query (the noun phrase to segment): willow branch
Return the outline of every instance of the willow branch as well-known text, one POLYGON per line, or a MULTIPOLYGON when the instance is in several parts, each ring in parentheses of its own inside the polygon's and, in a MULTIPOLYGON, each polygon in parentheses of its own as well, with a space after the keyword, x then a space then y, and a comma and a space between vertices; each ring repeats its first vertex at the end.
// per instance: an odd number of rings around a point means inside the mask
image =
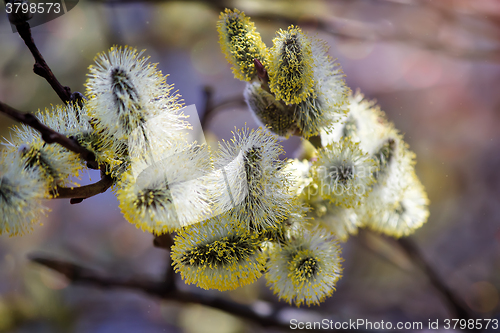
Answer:
POLYGON ((87 185, 72 188, 60 187, 58 186, 53 192, 56 199, 61 199, 70 198, 72 204, 78 203, 86 199, 99 194, 106 192, 113 184, 113 179, 108 175, 104 174, 100 180, 95 183, 87 185))
POLYGON ((315 135, 308 138, 306 139, 317 149, 318 149, 322 148, 322 144, 321 137, 319 135, 315 135))
MULTIPOLYGON (((338 38, 363 41, 372 41, 395 42, 409 44, 419 48, 438 52, 450 56, 465 59, 483 61, 500 62, 500 46, 497 39, 492 38, 491 42, 493 46, 489 48, 465 47, 450 44, 437 39, 438 34, 427 37, 423 37, 416 33, 397 28, 389 30, 382 27, 344 18, 331 16, 326 19, 311 15, 309 18, 303 15, 299 18, 276 13, 248 12, 247 14, 254 20, 259 20, 265 22, 280 22, 287 26, 291 25, 310 26, 338 38)), ((449 17, 482 20, 486 19, 493 22, 492 27, 492 33, 496 36, 495 17, 492 12, 491 16, 473 12, 465 14, 458 11, 449 6, 422 1, 407 1, 403 2, 394 0, 372 0, 368 2, 385 6, 390 6, 395 10, 394 17, 400 12, 409 8, 420 9, 428 8, 439 14, 444 14, 449 17)), ((143 2, 154 3, 164 2, 166 0, 90 0, 109 5, 114 5, 143 2)), ((225 7, 232 8, 232 2, 223 1, 192 0, 207 4, 217 11, 223 10, 225 7)), ((345 0, 341 2, 357 5, 366 4, 366 0, 345 0)), ((480 36, 476 33, 469 30, 474 39, 480 36)), ((453 28, 458 30, 463 29, 463 26, 453 28)))
POLYGON ((39 256, 30 256, 30 260, 54 270, 64 275, 67 279, 76 284, 89 285, 104 288, 123 288, 141 291, 152 296, 181 303, 195 303, 200 304, 221 310, 226 312, 258 323, 263 326, 271 326, 289 329, 289 325, 280 321, 276 315, 278 311, 274 309, 265 314, 259 313, 250 306, 245 305, 204 293, 200 293, 178 290, 175 284, 155 281, 145 279, 114 277, 106 276, 95 271, 75 264, 56 259, 39 256))
POLYGON ((44 78, 50 85, 64 103, 76 102, 80 103, 84 98, 82 94, 78 92, 72 94, 70 88, 61 84, 55 76, 39 51, 33 39, 30 26, 28 22, 22 22, 15 25, 19 34, 34 57, 35 61, 33 68, 34 73, 44 78))
MULTIPOLYGON (((272 327, 288 331, 290 330, 290 323, 285 319, 279 319, 286 316, 280 316, 282 309, 289 309, 289 307, 276 308, 267 302, 260 301, 261 307, 266 309, 265 311, 259 310, 252 306, 238 303, 206 293, 179 290, 175 284, 156 281, 146 279, 114 277, 107 276, 96 271, 79 265, 61 260, 38 255, 29 255, 30 260, 34 262, 49 268, 63 275, 72 283, 77 284, 98 287, 106 289, 123 288, 143 292, 151 296, 180 303, 193 303, 211 307, 253 322, 261 326, 268 327, 272 327)), ((343 332, 349 332, 366 333, 371 331, 360 329, 353 330, 347 329, 336 329, 336 331, 343 332)), ((322 330, 309 330, 312 331, 324 331, 322 330)), ((304 315, 308 312, 304 311, 304 315)))
POLYGON ((0 112, 19 122, 24 124, 38 131, 41 135, 43 140, 48 144, 57 143, 67 149, 79 155, 91 168, 98 169, 98 165, 93 152, 83 147, 75 140, 57 132, 43 124, 33 115, 29 113, 23 113, 0 101, 0 112))

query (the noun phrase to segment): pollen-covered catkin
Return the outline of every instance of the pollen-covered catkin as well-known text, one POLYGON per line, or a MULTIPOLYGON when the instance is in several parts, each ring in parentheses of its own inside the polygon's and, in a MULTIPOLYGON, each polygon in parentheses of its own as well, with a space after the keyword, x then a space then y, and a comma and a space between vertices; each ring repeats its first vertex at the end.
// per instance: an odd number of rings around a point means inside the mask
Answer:
POLYGON ((90 66, 87 83, 87 94, 89 98, 87 105, 89 115, 93 120, 93 125, 104 141, 106 146, 110 152, 108 164, 118 166, 112 169, 112 176, 117 177, 129 167, 129 156, 152 156, 159 147, 155 145, 172 146, 182 137, 181 131, 187 128, 188 124, 181 119, 185 118, 180 109, 182 105, 178 95, 172 92, 173 86, 166 83, 166 77, 156 68, 156 64, 148 63, 149 58, 141 56, 144 51, 138 52, 135 48, 125 47, 113 47, 106 53, 99 54, 96 58, 95 65, 90 66))
POLYGON ((278 226, 290 213, 297 200, 290 191, 291 184, 288 173, 284 172, 284 162, 278 158, 283 151, 281 146, 277 141, 277 137, 261 128, 254 130, 244 129, 234 132, 234 138, 230 141, 224 141, 219 144, 219 150, 216 155, 214 167, 218 170, 224 170, 224 177, 219 177, 219 182, 212 186, 213 196, 221 209, 231 220, 235 220, 247 229, 260 230, 278 226), (229 193, 225 190, 229 187, 238 190, 234 193, 229 193))
POLYGON ((329 131, 330 129, 340 127, 338 123, 347 112, 349 103, 348 98, 350 90, 345 84, 344 79, 344 75, 339 64, 334 61, 328 54, 328 47, 324 41, 317 39, 311 39, 311 49, 313 76, 313 93, 295 106, 295 116, 298 126, 301 130, 302 136, 307 138, 318 134, 322 131, 329 131))
POLYGON ((288 104, 297 104, 303 101, 314 93, 313 88, 314 84, 313 71, 313 59, 310 41, 300 28, 292 25, 286 30, 281 30, 277 32, 277 36, 273 39, 273 46, 270 51, 270 65, 268 71, 270 80, 269 85, 271 92, 275 95, 277 100, 281 100, 288 104))
POLYGON ((282 247, 276 246, 270 251, 270 257, 267 266, 266 280, 275 294, 290 303, 294 303, 298 306, 305 304, 309 305, 318 304, 335 291, 335 286, 342 274, 340 249, 334 235, 321 228, 310 230, 302 228, 282 247))
POLYGON ((236 9, 233 10, 227 9, 221 13, 217 25, 217 29, 219 33, 219 41, 222 51, 225 55, 229 63, 231 63, 233 72, 236 78, 243 81, 250 81, 256 77, 257 73, 254 64, 254 59, 258 59, 265 66, 268 62, 267 49, 255 27, 253 22, 242 12, 236 9))
POLYGON ((180 273, 185 282, 189 284, 195 284, 204 289, 231 290, 253 282, 261 276, 264 268, 265 259, 260 249, 260 240, 256 234, 250 233, 226 219, 219 216, 188 227, 180 231, 175 238, 171 256, 175 270, 180 273))
POLYGON ((40 222, 40 219, 47 210, 42 203, 42 199, 47 196, 46 181, 40 176, 41 170, 30 168, 26 168, 18 154, 1 154, 0 160, 0 234, 8 234, 11 236, 23 235, 31 231, 35 223, 40 222))
POLYGON ((374 160, 369 157, 368 154, 362 152, 358 143, 354 143, 348 138, 344 138, 340 142, 329 145, 319 150, 318 160, 313 165, 313 173, 314 185, 322 198, 328 198, 332 202, 338 205, 349 208, 359 205, 372 189, 371 185, 375 182, 373 174, 378 168, 374 160))
POLYGON ((121 210, 127 220, 141 229, 156 234, 160 234, 177 230, 182 227, 202 221, 211 216, 212 212, 208 189, 210 185, 204 176, 213 171, 210 158, 209 152, 206 146, 188 145, 180 146, 166 152, 162 159, 154 163, 148 164, 143 161, 132 161, 131 170, 125 173, 118 185, 117 195, 121 210))

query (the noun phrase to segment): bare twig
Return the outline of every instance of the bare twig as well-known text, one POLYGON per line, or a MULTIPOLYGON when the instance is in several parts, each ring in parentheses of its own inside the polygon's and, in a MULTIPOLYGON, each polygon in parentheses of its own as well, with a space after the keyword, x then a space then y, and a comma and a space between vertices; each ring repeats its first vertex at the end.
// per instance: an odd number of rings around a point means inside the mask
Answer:
POLYGON ((31 52, 35 60, 35 63, 33 69, 34 73, 46 79, 53 89, 64 103, 76 102, 80 104, 84 97, 82 94, 78 92, 72 93, 70 88, 61 84, 57 79, 46 62, 36 46, 32 36, 30 26, 28 22, 24 22, 16 24, 17 31, 31 52))
POLYGON ((170 245, 169 247, 167 265, 165 272, 165 275, 164 282, 167 290, 174 290, 177 288, 176 277, 175 269, 171 258, 171 247, 173 246, 174 242, 174 238, 172 234, 171 233, 167 233, 169 240, 170 245))
POLYGON ((308 138, 308 141, 317 149, 318 149, 322 148, 322 144, 321 137, 319 135, 315 135, 308 138))
MULTIPOLYGON (((273 309, 264 314, 256 311, 250 306, 244 305, 221 298, 212 296, 205 293, 198 293, 178 290, 174 284, 134 278, 109 277, 87 268, 71 263, 56 259, 33 255, 29 257, 32 261, 52 269, 62 274, 73 283, 91 285, 106 288, 126 288, 141 291, 152 296, 183 303, 195 303, 219 309, 231 314, 256 322, 263 326, 271 326, 289 329, 289 325, 280 321, 276 315, 278 310, 273 309)), ((272 308, 270 304, 266 307, 272 308)))
POLYGON ((78 142, 59 133, 41 123, 36 117, 29 113, 23 113, 0 101, 0 113, 3 113, 11 118, 31 127, 36 130, 41 134, 43 140, 48 143, 57 143, 69 150, 79 155, 84 160, 85 160, 90 167, 97 169, 98 165, 93 152, 81 146, 78 142))
POLYGON ((213 101, 213 90, 210 86, 206 86, 203 88, 204 102, 204 111, 202 116, 201 123, 202 129, 205 129, 208 124, 209 121, 213 115, 211 114, 214 112, 213 101))
MULTIPOLYGON (((259 301, 260 310, 254 306, 242 304, 206 293, 181 290, 174 284, 165 283, 146 279, 114 277, 110 277, 88 268, 72 263, 61 260, 39 255, 29 255, 30 260, 54 270, 63 275, 74 284, 78 284, 94 286, 105 288, 123 288, 140 291, 152 296, 171 301, 182 303, 194 303, 218 309, 265 327, 272 327, 288 331, 290 328, 290 323, 283 312, 291 307, 285 306, 278 308, 267 302, 259 301)), ((349 332, 366 333, 371 331, 360 329, 353 330, 347 329, 336 329, 336 331, 343 332, 349 332)), ((303 311, 302 319, 306 316, 308 311, 303 311)), ((294 307, 294 314, 298 310, 294 307)))
MULTIPOLYGON (((0 112, 5 114, 13 119, 31 127, 36 130, 41 134, 43 140, 49 144, 56 143, 77 154, 86 161, 89 168, 98 169, 99 167, 93 152, 81 146, 77 141, 70 137, 67 137, 42 124, 36 117, 29 113, 23 113, 0 101, 0 112)), ((113 179, 103 171, 105 167, 101 166, 101 180, 93 184, 72 188, 58 187, 52 191, 54 196, 58 198, 71 198, 70 203, 74 204, 82 202, 85 199, 103 193, 113 185, 113 179)))

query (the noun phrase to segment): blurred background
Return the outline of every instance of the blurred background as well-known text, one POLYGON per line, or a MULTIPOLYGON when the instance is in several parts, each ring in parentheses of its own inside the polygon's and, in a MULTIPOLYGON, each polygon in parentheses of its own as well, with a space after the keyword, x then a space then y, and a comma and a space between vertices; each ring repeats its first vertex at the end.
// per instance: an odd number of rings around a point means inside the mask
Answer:
MULTIPOLYGON (((221 104, 204 125, 205 134, 216 139, 229 138, 234 127, 257 126, 242 101, 243 83, 235 79, 219 47, 215 25, 220 11, 226 7, 241 9, 252 18, 265 43, 270 46, 277 30, 296 23, 312 35, 326 40, 330 47, 330 54, 340 62, 351 90, 360 89, 368 99, 376 99, 417 155, 417 173, 425 186, 431 202, 429 221, 412 236, 427 260, 472 313, 480 318, 500 318, 500 2, 496 0, 455 0, 425 1, 410 0, 202 1, 88 1, 82 1, 65 15, 33 29, 35 42, 59 81, 74 91, 85 91, 86 73, 96 54, 116 45, 129 45, 146 51, 182 96, 186 105, 195 104, 200 115, 204 113, 208 88, 212 106, 221 104)), ((122 217, 114 193, 110 191, 72 206, 68 200, 54 200, 47 203, 51 211, 32 234, 14 238, 0 235, 0 332, 272 332, 223 312, 197 305, 187 305, 159 300, 134 291, 101 289, 71 285, 57 273, 29 262, 27 255, 33 253, 52 255, 119 276, 141 276, 161 280, 167 265, 168 252, 152 246, 153 236, 137 229, 122 217)), ((385 238, 371 233, 363 233, 343 244, 344 274, 333 296, 317 307, 287 310, 290 318, 330 318, 342 321, 365 319, 373 321, 415 321, 442 320, 451 316, 447 305, 422 272, 397 248, 385 238)), ((0 19, 0 100, 20 110, 34 111, 62 103, 47 83, 32 72, 33 59, 20 37, 12 32, 7 20, 3 15, 0 19)), ((249 305, 262 300, 284 307, 261 280, 232 292, 206 292, 249 305)), ((299 137, 282 142, 290 158, 301 144, 299 137)), ((8 138, 8 128, 14 123, 0 115, 0 134, 8 138)), ((98 180, 100 175, 92 172, 81 179, 82 184, 98 180)))

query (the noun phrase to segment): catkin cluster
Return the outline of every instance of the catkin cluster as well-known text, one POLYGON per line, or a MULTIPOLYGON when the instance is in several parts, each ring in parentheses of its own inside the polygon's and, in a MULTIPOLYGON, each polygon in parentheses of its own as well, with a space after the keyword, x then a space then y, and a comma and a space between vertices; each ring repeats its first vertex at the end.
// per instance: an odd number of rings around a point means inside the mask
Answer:
MULTIPOLYGON (((225 10, 217 24, 222 50, 231 64, 236 78, 248 82, 244 94, 249 108, 264 127, 252 130, 245 128, 233 131, 233 140, 220 142, 217 151, 212 151, 207 146, 187 141, 184 131, 190 127, 182 112, 182 102, 162 73, 141 52, 129 47, 115 47, 97 56, 88 73, 87 98, 81 105, 58 106, 38 112, 35 116, 45 125, 73 139, 94 153, 102 171, 110 175, 124 218, 141 229, 157 235, 176 232, 171 254, 174 268, 186 282, 207 289, 230 290, 252 282, 264 275, 271 289, 282 299, 294 304, 317 304, 333 293, 342 273, 339 240, 344 240, 363 226, 398 237, 408 235, 425 222, 428 216, 426 194, 414 171, 415 157, 404 142, 402 136, 374 104, 363 99, 360 93, 353 95, 345 84, 340 66, 327 54, 327 48, 322 41, 311 38, 295 25, 278 32, 271 48, 266 47, 251 20, 238 10, 225 10), (305 159, 283 160, 280 156, 284 153, 278 139, 296 135, 322 142, 305 159)), ((45 143, 37 132, 26 126, 13 127, 10 139, 5 139, 0 168, 0 232, 14 235, 28 233, 46 211, 42 200, 58 197, 58 188, 79 186, 73 181, 86 167, 80 157, 60 146, 45 143)))

